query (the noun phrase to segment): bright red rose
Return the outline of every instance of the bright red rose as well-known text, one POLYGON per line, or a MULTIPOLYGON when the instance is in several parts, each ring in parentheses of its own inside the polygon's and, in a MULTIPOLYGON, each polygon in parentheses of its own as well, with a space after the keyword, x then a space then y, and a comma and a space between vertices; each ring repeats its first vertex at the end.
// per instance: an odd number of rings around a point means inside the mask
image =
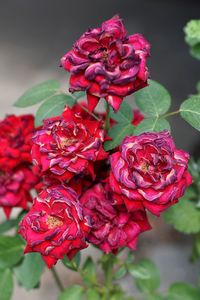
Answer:
POLYGON ((15 167, 22 163, 26 163, 27 162, 31 163, 32 161, 31 154, 30 154, 32 142, 31 140, 34 130, 34 117, 31 115, 24 115, 20 116, 10 115, 0 122, 0 170, 11 170, 15 167))
POLYGON ((93 165, 95 161, 101 160, 107 158, 107 154, 103 149, 102 144, 104 140, 104 132, 101 128, 102 126, 102 122, 94 121, 82 118, 81 114, 76 114, 67 106, 63 113, 62 117, 59 117, 45 120, 43 128, 35 133, 33 140, 32 155, 34 164, 41 170, 42 174, 49 174, 62 181, 64 180, 68 181, 76 175, 83 174, 90 174, 93 178, 95 177, 93 165))
POLYGON ((93 110, 97 104, 100 98, 104 98, 113 108, 116 112, 118 110, 124 97, 146 86, 148 77, 148 70, 146 66, 146 61, 149 55, 150 45, 141 34, 135 34, 127 37, 125 28, 120 18, 116 16, 105 22, 99 27, 94 29, 90 29, 81 36, 76 42, 72 50, 65 54, 61 61, 61 66, 71 73, 70 82, 70 91, 74 92, 82 90, 86 90, 87 94, 89 109, 93 110))
POLYGON ((83 213, 85 217, 88 221, 91 227, 91 229, 87 238, 90 243, 97 245, 100 249, 106 253, 110 253, 111 252, 116 253, 122 247, 128 247, 134 250, 136 246, 138 235, 142 232, 151 229, 151 227, 148 222, 145 212, 143 211, 128 212, 124 205, 116 206, 112 191, 110 189, 109 185, 97 184, 85 192, 80 199, 80 202, 83 208, 83 213))
POLYGON ((189 156, 186 152, 176 149, 173 140, 168 131, 163 131, 158 133, 154 132, 150 133, 145 133, 138 136, 134 136, 126 137, 123 141, 118 152, 115 153, 110 156, 111 169, 110 178, 110 184, 118 199, 118 204, 124 202, 128 210, 132 211, 144 208, 157 215, 168 207, 177 202, 179 198, 183 196, 185 189, 192 183, 192 178, 188 171, 188 164, 189 156))
POLYGON ((32 252, 40 252, 49 269, 56 263, 58 259, 63 259, 66 254, 70 260, 80 250, 86 248, 85 236, 89 229, 86 221, 83 217, 81 208, 77 200, 77 194, 71 188, 60 185, 61 186, 55 186, 41 192, 34 201, 33 205, 28 213, 21 222, 19 226, 19 232, 26 241, 27 243, 25 253, 32 252))
POLYGON ((7 218, 9 218, 12 208, 19 207, 26 209, 28 208, 28 202, 33 200, 30 193, 30 190, 33 189, 38 179, 33 173, 29 167, 25 165, 22 165, 11 171, 0 171, 0 207, 2 207, 5 213, 7 218))

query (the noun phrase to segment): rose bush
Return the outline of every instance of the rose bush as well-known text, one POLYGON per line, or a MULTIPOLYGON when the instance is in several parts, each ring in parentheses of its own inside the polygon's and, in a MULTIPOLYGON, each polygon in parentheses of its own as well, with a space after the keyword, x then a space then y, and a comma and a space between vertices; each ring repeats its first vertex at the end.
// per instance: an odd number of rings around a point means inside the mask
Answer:
MULTIPOLYGON (((176 149, 170 130, 170 125, 166 118, 180 113, 181 117, 194 127, 200 131, 199 115, 200 109, 199 95, 193 96, 182 103, 180 109, 174 112, 168 112, 171 102, 171 96, 163 86, 152 80, 147 81, 148 73, 146 62, 149 55, 149 44, 144 37, 139 34, 127 36, 125 28, 120 18, 117 16, 105 22, 98 28, 88 30, 62 59, 61 64, 70 74, 70 92, 82 90, 88 94, 78 93, 72 96, 61 91, 59 83, 55 80, 45 82, 30 89, 18 99, 16 106, 25 107, 41 102, 35 117, 28 115, 18 116, 10 115, 0 122, 0 204, 8 219, 12 208, 21 207, 22 211, 15 217, 0 223, 0 233, 4 233, 12 228, 16 233, 19 224, 19 233, 26 242, 25 253, 36 252, 23 258, 24 242, 16 236, 9 236, 0 235, 0 281, 6 282, 6 290, 0 283, 0 298, 10 300, 11 293, 6 291, 13 286, 12 275, 16 276, 18 282, 29 290, 38 286, 45 262, 50 269, 60 260, 67 267, 74 271, 79 271, 84 283, 84 287, 77 285, 64 289, 54 267, 52 273, 61 291, 60 299, 102 299, 131 300, 114 280, 122 278, 128 273, 134 277, 139 288, 144 294, 145 299, 164 299, 157 291, 159 284, 159 276, 155 266, 148 260, 133 262, 133 254, 140 234, 151 229, 149 222, 150 213, 158 215, 179 200, 184 194, 185 190, 193 181, 188 169, 189 155, 185 151, 176 149), (80 250, 85 249, 91 244, 103 252, 97 263, 101 265, 106 280, 97 281, 96 266, 91 257, 87 257, 84 263, 80 265, 80 250), (132 107, 122 99, 135 91, 136 109, 132 107), (93 110, 101 97, 105 99, 106 111, 93 110), (37 195, 31 205, 33 192, 37 195), (87 97, 88 103, 78 99, 87 97), (120 255, 124 247, 126 252, 120 255), (34 129, 34 122, 39 127, 34 129)), ((180 213, 175 210, 169 218, 170 222, 187 232, 196 233, 195 255, 198 254, 200 220, 199 211, 199 165, 195 164, 190 169, 195 181, 189 191, 176 207, 180 208, 180 213)), ((195 296, 195 300, 200 298, 199 291, 183 286, 185 290, 195 296)), ((175 287, 169 289, 167 299, 171 299, 175 287)))

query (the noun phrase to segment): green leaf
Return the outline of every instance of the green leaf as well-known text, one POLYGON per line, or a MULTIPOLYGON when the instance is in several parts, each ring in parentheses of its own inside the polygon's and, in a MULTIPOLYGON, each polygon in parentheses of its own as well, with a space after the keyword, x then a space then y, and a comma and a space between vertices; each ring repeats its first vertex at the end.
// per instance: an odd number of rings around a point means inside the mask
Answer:
POLYGON ((78 252, 75 257, 71 260, 68 259, 66 255, 62 261, 65 266, 70 269, 74 271, 78 271, 79 265, 80 267, 81 258, 81 254, 82 253, 78 252))
POLYGON ((113 127, 109 129, 108 134, 112 139, 112 141, 107 141, 104 143, 104 147, 105 151, 107 151, 113 149, 119 145, 121 145, 120 144, 124 137, 128 136, 133 134, 134 128, 135 127, 131 124, 125 123, 119 123, 113 126, 113 127))
POLYGON ((134 133, 136 135, 138 135, 145 132, 158 132, 163 130, 166 129, 170 131, 171 130, 169 122, 165 119, 151 118, 147 118, 140 122, 140 124, 136 126, 134 133))
POLYGON ((189 284, 185 283, 176 283, 172 284, 170 288, 169 288, 167 300, 199 300, 200 298, 200 293, 197 289, 193 287, 189 284))
POLYGON ((99 293, 93 288, 89 288, 91 289, 88 289, 87 294, 87 300, 101 300, 99 293))
POLYGON ((13 228, 17 226, 18 224, 18 220, 16 219, 8 219, 10 220, 6 220, 0 224, 0 234, 4 233, 4 232, 8 231, 13 228))
MULTIPOLYGON (((134 274, 134 276, 137 287, 143 292, 150 293, 154 293, 159 286, 160 284, 160 275, 158 270, 156 266, 151 260, 147 259, 142 259, 137 263, 138 267, 138 271, 139 270, 139 266, 143 271, 143 273, 144 275, 144 270, 146 270, 146 275, 148 272, 148 278, 136 278, 134 274)), ((141 275, 142 273, 142 272, 140 273, 141 275)), ((139 275, 139 271, 138 274, 139 275)))
POLYGON ((196 45, 192 47, 191 46, 190 53, 194 58, 195 58, 199 60, 200 60, 200 43, 196 45))
POLYGON ((86 96, 85 92, 79 91, 81 92, 77 92, 73 94, 73 99, 76 101, 80 99, 81 98, 85 97, 86 96))
POLYGON ((65 289, 63 293, 59 296, 58 300, 81 300, 83 299, 84 291, 82 286, 78 285, 73 285, 65 289))
POLYGON ((120 108, 116 114, 113 110, 111 110, 110 115, 110 117, 118 122, 123 123, 131 123, 131 122, 133 118, 133 110, 129 104, 128 105, 125 101, 121 104, 120 108))
POLYGON ((194 238, 193 242, 192 253, 190 259, 193 263, 194 262, 198 259, 199 259, 200 255, 200 235, 199 233, 195 235, 194 238))
POLYGON ((193 46, 199 43, 200 43, 200 20, 189 20, 191 21, 187 22, 186 26, 184 27, 184 31, 186 36, 185 37, 186 42, 191 46, 193 46))
POLYGON ((169 110, 171 102, 171 97, 168 91, 162 85, 155 81, 151 80, 149 80, 149 86, 146 87, 140 90, 134 94, 137 106, 146 116, 151 117, 157 117, 157 118, 161 115, 165 113, 169 110))
POLYGON ((11 267, 15 265, 22 259, 23 255, 24 245, 22 241, 19 237, 4 236, 0 236, 0 269, 4 269, 8 267, 11 267))
POLYGON ((74 103, 75 103, 73 98, 70 96, 66 94, 60 94, 55 96, 54 96, 47 100, 38 108, 35 119, 35 124, 36 126, 40 126, 42 124, 43 120, 49 118, 61 115, 65 106, 67 105, 71 107, 72 107, 74 103))
POLYGON ((184 101, 181 105, 180 109, 180 113, 181 117, 193 127, 200 131, 200 95, 195 95, 197 96, 192 96, 192 97, 184 101))
POLYGON ((81 273, 84 283, 90 285, 96 283, 97 280, 96 275, 96 267, 91 257, 88 257, 85 262, 81 271, 81 273))
POLYGON ((17 107, 27 107, 32 106, 47 99, 55 94, 58 90, 60 86, 60 83, 56 80, 49 80, 34 86, 26 91, 16 102, 15 105, 17 107))
POLYGON ((43 272, 44 267, 44 263, 42 259, 40 254, 36 253, 28 253, 30 254, 26 254, 24 259, 21 265, 15 268, 15 273, 18 283, 20 284, 28 290, 32 289, 37 286, 40 281, 41 276, 43 272))
POLYGON ((151 275, 148 269, 140 264, 131 264, 128 266, 128 270, 131 275, 135 278, 144 279, 149 279, 151 275))
POLYGON ((200 81, 198 81, 196 87, 198 93, 200 93, 200 81))
POLYGON ((160 295, 151 295, 147 296, 144 300, 165 300, 166 298, 160 295))
POLYGON ((2 271, 0 271, 0 299, 3 300, 10 300, 12 296, 13 288, 13 281, 12 274, 10 270, 11 269, 6 269, 2 271))
POLYGON ((126 265, 122 265, 115 273, 113 277, 115 280, 118 280, 122 278, 126 275, 127 271, 126 267, 124 266, 126 265))
POLYGON ((184 195, 184 198, 180 199, 179 203, 171 207, 164 213, 164 217, 167 223, 171 224, 177 230, 181 232, 189 234, 194 233, 198 233, 200 230, 200 209, 196 207, 195 203, 190 200, 186 199, 184 195))
POLYGON ((135 256, 133 250, 128 250, 128 254, 126 259, 126 263, 127 265, 133 263, 133 262, 135 258, 135 256))

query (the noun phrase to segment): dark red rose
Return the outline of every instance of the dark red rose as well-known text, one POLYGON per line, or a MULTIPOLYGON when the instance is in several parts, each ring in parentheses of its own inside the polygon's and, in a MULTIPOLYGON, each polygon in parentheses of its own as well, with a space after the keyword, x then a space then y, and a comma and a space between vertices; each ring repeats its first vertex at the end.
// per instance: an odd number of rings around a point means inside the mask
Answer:
POLYGON ((34 164, 41 170, 42 174, 50 174, 60 180, 64 180, 68 181, 76 175, 83 174, 90 174, 93 178, 95 177, 94 170, 94 162, 100 160, 107 158, 107 154, 103 149, 102 144, 104 140, 104 132, 102 128, 102 122, 83 119, 80 114, 75 114, 68 106, 64 111, 61 117, 54 118, 45 120, 43 128, 35 133, 33 140, 32 156, 34 164))
POLYGON ((146 208, 154 214, 158 215, 168 207, 177 202, 179 198, 183 196, 185 189, 191 184, 192 179, 188 171, 188 164, 189 156, 186 152, 176 149, 173 140, 168 131, 144 133, 138 136, 134 136, 126 137, 123 141, 118 152, 115 153, 110 156, 111 169, 110 178, 110 184, 118 199, 118 204, 125 202, 128 210, 131 211, 146 208))
POLYGON ((28 213, 21 222, 19 226, 19 232, 26 241, 27 243, 25 253, 32 252, 40 252, 49 269, 56 263, 58 259, 63 259, 66 254, 70 260, 80 250, 86 248, 85 236, 89 230, 87 223, 82 214, 81 208, 77 200, 77 193, 70 188, 61 185, 59 186, 55 186, 41 192, 34 201, 33 205, 28 213))
POLYGON ((128 247, 134 250, 136 246, 138 235, 142 232, 150 229, 151 227, 148 222, 145 212, 143 211, 128 212, 124 205, 118 206, 115 205, 115 200, 108 184, 104 185, 100 184, 97 184, 91 188, 84 193, 80 199, 80 202, 83 208, 83 213, 85 217, 88 221, 91 227, 91 229, 87 238, 90 243, 97 245, 100 249, 106 253, 110 253, 111 252, 116 253, 122 247, 128 247))
POLYGON ((30 192, 34 187, 38 180, 38 179, 27 165, 22 165, 11 171, 4 171, 0 170, 0 207, 2 207, 5 213, 7 218, 9 218, 12 209, 16 207, 20 207, 24 209, 28 209, 28 202, 32 202, 32 198, 30 192))
POLYGON ((34 130, 34 117, 31 115, 24 115, 20 116, 10 115, 0 122, 0 170, 11 170, 15 167, 22 163, 32 162, 31 154, 30 154, 32 142, 31 140, 34 130))
POLYGON ((105 22, 99 27, 94 29, 90 29, 81 36, 74 45, 72 50, 65 54, 61 61, 61 66, 71 73, 70 82, 70 91, 74 92, 82 90, 86 90, 87 94, 89 109, 93 110, 97 104, 100 98, 104 98, 113 108, 116 112, 118 110, 124 97, 146 86, 148 77, 148 70, 146 66, 146 61, 149 55, 150 45, 141 34, 135 34, 127 37, 126 30, 120 18, 116 16, 105 22))

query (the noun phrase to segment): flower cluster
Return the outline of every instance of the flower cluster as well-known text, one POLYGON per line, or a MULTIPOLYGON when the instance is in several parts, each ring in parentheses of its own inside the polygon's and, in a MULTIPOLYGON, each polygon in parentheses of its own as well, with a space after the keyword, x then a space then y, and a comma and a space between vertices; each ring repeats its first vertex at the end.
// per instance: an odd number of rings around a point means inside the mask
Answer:
POLYGON ((74 45, 72 50, 65 54, 61 61, 61 66, 65 69, 70 72, 70 91, 74 92, 82 90, 87 92, 88 105, 90 110, 94 109, 100 98, 104 98, 113 108, 116 112, 118 110, 124 97, 146 86, 148 77, 148 70, 146 66, 146 61, 149 55, 150 45, 141 34, 135 34, 127 37, 126 30, 121 20, 117 15, 111 19, 105 22, 99 27, 94 29, 90 29, 81 36, 74 45))
MULTIPOLYGON (((33 137, 32 156, 35 171, 40 177, 40 181, 37 187, 38 194, 29 212, 20 223, 19 231, 27 243, 25 252, 40 252, 48 267, 52 267, 57 261, 67 255, 71 260, 78 251, 87 247, 89 243, 95 245, 105 253, 117 253, 120 248, 125 247, 135 249, 138 237, 143 232, 151 228, 147 216, 146 211, 158 215, 168 207, 176 203, 192 180, 187 168, 189 156, 186 152, 176 149, 173 140, 168 131, 144 133, 137 136, 126 136, 116 148, 106 152, 104 148, 104 142, 110 139, 108 128, 116 125, 116 121, 109 118, 109 114, 92 112, 100 97, 104 97, 108 103, 117 111, 124 97, 147 85, 148 72, 146 65, 146 60, 149 54, 149 44, 141 35, 137 34, 127 37, 122 21, 117 16, 110 20, 105 22, 98 28, 87 31, 75 44, 72 50, 66 54, 62 60, 62 66, 71 73, 70 86, 72 92, 86 89, 88 104, 78 102, 71 108, 66 106, 62 115, 44 120, 43 125, 35 133, 33 137)), ((144 117, 138 110, 134 110, 131 122, 136 127, 144 117)), ((11 178, 7 185, 12 190, 13 186, 11 178)))
POLYGON ((0 141, 1 145, 0 150, 0 207, 2 207, 8 219, 13 207, 21 207, 26 210, 27 206, 27 203, 32 200, 30 192, 37 182, 38 178, 32 171, 32 166, 31 149, 32 143, 31 139, 34 131, 34 118, 30 115, 26 115, 20 116, 10 115, 0 122, 0 141))

